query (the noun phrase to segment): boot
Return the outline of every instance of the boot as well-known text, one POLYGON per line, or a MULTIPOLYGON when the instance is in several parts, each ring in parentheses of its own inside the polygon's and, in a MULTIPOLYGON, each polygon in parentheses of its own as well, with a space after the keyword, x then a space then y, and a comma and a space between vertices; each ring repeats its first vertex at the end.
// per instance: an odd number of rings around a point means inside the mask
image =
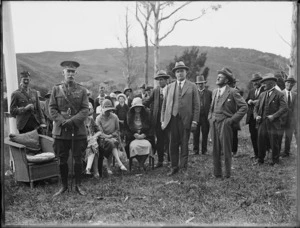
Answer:
POLYGON ((59 165, 60 167, 60 171, 62 186, 59 190, 59 191, 54 194, 53 197, 55 197, 62 194, 68 190, 68 164, 63 164, 59 165))
POLYGON ((75 164, 74 166, 75 182, 75 191, 77 192, 81 195, 86 195, 86 192, 83 190, 82 189, 80 186, 81 182, 81 178, 82 166, 81 164, 75 164))

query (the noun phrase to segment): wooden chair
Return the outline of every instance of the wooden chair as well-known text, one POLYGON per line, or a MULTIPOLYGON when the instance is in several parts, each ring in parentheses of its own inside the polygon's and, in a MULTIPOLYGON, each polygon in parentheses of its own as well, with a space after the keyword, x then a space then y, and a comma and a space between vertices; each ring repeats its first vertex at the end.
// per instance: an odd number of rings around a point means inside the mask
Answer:
MULTIPOLYGON (((15 166, 15 170, 14 177, 16 182, 30 182, 30 187, 33 188, 33 182, 36 181, 50 178, 55 177, 59 177, 59 172, 58 159, 56 158, 48 162, 38 163, 34 163, 28 162, 26 157, 26 153, 28 149, 23 145, 18 143, 12 142, 7 136, 4 141, 4 143, 9 146, 11 151, 15 166)), ((54 140, 50 137, 43 135, 39 135, 40 144, 41 146, 42 152, 53 152, 53 147, 52 147, 54 140)))
MULTIPOLYGON (((153 171, 154 169, 154 160, 155 150, 153 147, 152 149, 149 155, 148 154, 149 163, 149 167, 151 167, 153 171)), ((131 173, 132 167, 133 159, 131 156, 129 159, 129 170, 131 173)))

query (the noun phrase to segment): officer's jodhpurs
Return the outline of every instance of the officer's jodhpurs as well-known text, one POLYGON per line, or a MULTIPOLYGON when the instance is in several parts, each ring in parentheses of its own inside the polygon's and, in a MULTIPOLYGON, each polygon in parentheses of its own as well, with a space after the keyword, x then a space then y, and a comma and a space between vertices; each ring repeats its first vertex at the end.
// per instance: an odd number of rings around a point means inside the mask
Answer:
MULTIPOLYGON (((54 139, 54 142, 53 147, 55 152, 59 159, 60 172, 62 181, 62 184, 66 186, 67 185, 68 173, 68 163, 67 163, 69 155, 69 151, 71 150, 72 144, 72 140, 58 139, 54 139)), ((87 146, 87 139, 77 139, 75 140, 74 141, 74 148, 73 155, 75 163, 74 165, 75 183, 76 185, 80 185, 81 180, 80 176, 82 172, 82 157, 84 156, 85 150, 87 146)))

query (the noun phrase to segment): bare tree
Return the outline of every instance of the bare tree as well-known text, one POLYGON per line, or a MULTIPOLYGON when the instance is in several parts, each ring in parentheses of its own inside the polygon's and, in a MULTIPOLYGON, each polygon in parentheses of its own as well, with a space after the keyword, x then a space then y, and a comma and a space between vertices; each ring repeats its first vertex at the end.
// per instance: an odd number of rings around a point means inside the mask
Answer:
POLYGON ((137 69, 137 65, 134 52, 134 49, 132 45, 129 40, 129 35, 131 27, 131 24, 129 23, 128 12, 128 7, 126 7, 125 22, 125 45, 118 36, 118 39, 122 47, 120 51, 121 57, 122 55, 122 59, 121 61, 124 68, 123 73, 123 75, 126 81, 127 86, 130 87, 136 79, 138 73, 137 69))
POLYGON ((152 13, 152 9, 148 3, 141 1, 137 1, 136 4, 136 10, 135 14, 136 18, 140 25, 143 31, 144 38, 145 44, 145 54, 144 67, 144 71, 145 85, 148 86, 148 79, 149 59, 149 46, 148 29, 149 21, 152 13))
POLYGON ((297 11, 299 15, 299 6, 297 3, 297 1, 296 1, 294 2, 293 3, 293 7, 292 24, 291 22, 292 28, 291 47, 290 61, 289 68, 289 75, 294 77, 297 78, 297 16, 298 18, 297 11))
POLYGON ((192 18, 181 18, 174 21, 170 29, 166 33, 162 35, 160 34, 160 30, 161 24, 165 21, 169 19, 178 12, 182 10, 183 8, 192 3, 192 2, 189 1, 184 3, 177 7, 173 10, 167 15, 164 16, 164 12, 167 7, 172 7, 175 5, 173 1, 148 1, 147 4, 149 4, 153 12, 154 17, 153 24, 149 24, 152 29, 153 29, 154 33, 154 42, 152 42, 154 46, 154 76, 159 69, 160 58, 159 60, 160 54, 160 45, 161 41, 167 37, 171 32, 173 32, 176 26, 179 22, 189 22, 194 21, 199 19, 207 13, 210 9, 214 11, 218 10, 221 6, 222 5, 212 5, 205 9, 202 9, 200 14, 196 17, 192 18))

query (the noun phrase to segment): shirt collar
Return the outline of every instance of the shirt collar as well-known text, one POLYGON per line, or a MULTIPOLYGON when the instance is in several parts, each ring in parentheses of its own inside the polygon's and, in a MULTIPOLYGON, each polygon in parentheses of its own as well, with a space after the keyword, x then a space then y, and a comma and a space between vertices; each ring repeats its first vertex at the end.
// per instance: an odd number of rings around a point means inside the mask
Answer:
POLYGON ((182 85, 183 86, 186 80, 178 81, 177 79, 177 82, 178 86, 180 82, 182 85))

